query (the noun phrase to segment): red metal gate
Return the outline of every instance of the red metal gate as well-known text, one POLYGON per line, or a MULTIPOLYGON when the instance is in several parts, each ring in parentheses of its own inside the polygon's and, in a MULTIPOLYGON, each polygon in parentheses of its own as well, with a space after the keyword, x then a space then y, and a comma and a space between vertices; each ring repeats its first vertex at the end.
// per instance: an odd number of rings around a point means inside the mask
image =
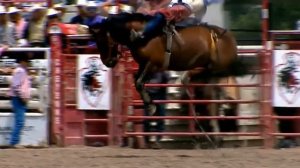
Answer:
MULTIPOLYGON (((142 102, 134 87, 133 76, 133 72, 137 70, 137 65, 130 56, 128 51, 123 49, 122 63, 119 65, 121 72, 123 79, 118 85, 122 85, 123 90, 119 90, 119 92, 115 94, 122 98, 122 110, 120 119, 123 126, 121 131, 119 131, 119 139, 130 137, 136 137, 139 141, 138 142, 141 146, 143 136, 151 135, 176 136, 184 136, 207 135, 213 135, 228 136, 232 135, 243 136, 263 136, 266 148, 270 144, 270 140, 272 139, 268 133, 270 130, 270 125, 268 116, 270 116, 270 107, 271 98, 269 97, 271 84, 270 75, 270 68, 266 68, 264 57, 260 56, 262 64, 261 73, 262 78, 260 83, 254 84, 225 85, 223 84, 209 84, 209 86, 236 87, 259 87, 263 96, 258 100, 208 100, 154 100, 154 103, 184 103, 188 104, 207 103, 259 103, 262 109, 260 115, 256 116, 238 116, 232 117, 211 116, 207 117, 199 116, 193 116, 191 112, 189 116, 166 116, 162 117, 154 116, 143 116, 143 109, 137 107, 142 105, 142 102), (262 130, 257 132, 204 132, 195 131, 194 127, 193 127, 195 119, 200 120, 218 120, 235 119, 240 120, 259 119, 261 122, 262 130), (189 120, 189 130, 186 132, 143 132, 141 121, 146 119, 153 120, 157 119, 180 120, 189 120), (130 122, 132 126, 131 131, 127 128, 130 122)), ((169 84, 146 84, 146 87, 195 87, 208 86, 204 84, 195 83, 187 85, 169 84)), ((245 49, 240 51, 241 54, 256 53, 262 56, 261 49, 245 49)))
POLYGON ((78 90, 76 81, 77 75, 77 58, 78 54, 96 54, 98 53, 95 47, 73 45, 74 40, 79 41, 87 41, 91 39, 88 35, 78 36, 74 36, 70 35, 64 36, 64 40, 62 40, 62 35, 59 26, 53 25, 50 39, 51 43, 52 61, 52 88, 53 92, 52 99, 52 141, 60 146, 79 145, 92 145, 99 146, 112 144, 113 133, 111 124, 112 116, 110 111, 101 110, 77 110, 77 90, 78 90))

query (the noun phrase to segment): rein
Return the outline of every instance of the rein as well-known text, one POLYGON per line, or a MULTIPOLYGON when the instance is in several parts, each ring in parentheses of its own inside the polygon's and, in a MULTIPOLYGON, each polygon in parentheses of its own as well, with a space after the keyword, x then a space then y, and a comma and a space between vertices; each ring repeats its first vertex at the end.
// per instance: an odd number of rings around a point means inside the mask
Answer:
MULTIPOLYGON (((105 60, 108 61, 110 61, 108 60, 114 58, 112 56, 113 48, 117 45, 119 44, 117 43, 113 40, 112 40, 111 36, 109 32, 107 32, 108 42, 109 48, 108 53, 109 57, 105 60)), ((118 59, 119 56, 115 57, 118 59)), ((118 55, 120 55, 119 53, 118 55)))

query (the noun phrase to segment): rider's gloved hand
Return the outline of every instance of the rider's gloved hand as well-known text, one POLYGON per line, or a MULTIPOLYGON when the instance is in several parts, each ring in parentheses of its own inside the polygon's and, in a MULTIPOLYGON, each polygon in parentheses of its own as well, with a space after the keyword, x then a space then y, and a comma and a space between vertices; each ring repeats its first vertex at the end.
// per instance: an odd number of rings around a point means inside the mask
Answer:
POLYGON ((161 8, 163 9, 155 10, 151 11, 153 12, 153 15, 159 13, 163 14, 166 20, 169 21, 173 20, 174 18, 173 14, 172 13, 169 9, 165 8, 161 8))

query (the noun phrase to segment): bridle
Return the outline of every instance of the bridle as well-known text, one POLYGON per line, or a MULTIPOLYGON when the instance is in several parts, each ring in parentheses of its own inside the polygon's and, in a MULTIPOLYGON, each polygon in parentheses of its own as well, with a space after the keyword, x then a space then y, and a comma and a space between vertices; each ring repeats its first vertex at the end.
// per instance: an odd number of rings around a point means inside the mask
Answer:
MULTIPOLYGON (((109 48, 108 52, 108 56, 105 61, 107 62, 112 60, 114 57, 112 57, 113 50, 116 46, 117 48, 118 43, 114 41, 111 37, 111 36, 109 32, 106 33, 108 40, 108 44, 109 48)), ((117 53, 116 59, 119 59, 119 55, 121 54, 117 53)))

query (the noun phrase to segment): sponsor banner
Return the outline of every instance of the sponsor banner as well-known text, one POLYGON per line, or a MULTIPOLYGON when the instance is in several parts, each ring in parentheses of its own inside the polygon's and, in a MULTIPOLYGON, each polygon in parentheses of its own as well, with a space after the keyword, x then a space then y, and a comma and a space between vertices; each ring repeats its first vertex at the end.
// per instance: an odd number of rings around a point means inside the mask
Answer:
POLYGON ((274 59, 274 64, 273 85, 273 106, 276 107, 300 107, 300 50, 275 50, 273 55, 274 59))
POLYGON ((111 79, 111 70, 104 65, 101 60, 99 55, 94 55, 85 54, 81 55, 78 55, 77 70, 77 105, 78 109, 85 110, 111 110, 111 88, 112 84, 111 79))

